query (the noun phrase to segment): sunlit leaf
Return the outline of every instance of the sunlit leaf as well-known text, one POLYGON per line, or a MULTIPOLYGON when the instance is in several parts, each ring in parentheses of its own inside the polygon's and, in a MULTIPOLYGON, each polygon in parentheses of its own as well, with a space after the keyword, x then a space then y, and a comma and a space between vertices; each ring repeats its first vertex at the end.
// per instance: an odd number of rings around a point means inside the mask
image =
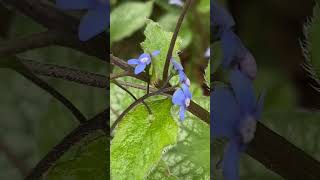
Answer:
MULTIPOLYGON (((155 82, 162 79, 162 76, 167 54, 173 33, 165 31, 160 25, 160 24, 150 20, 147 22, 147 26, 144 32, 146 39, 141 43, 142 49, 143 47, 144 52, 151 53, 156 50, 160 50, 160 54, 152 59, 152 67, 151 72, 152 70, 151 82, 155 82)), ((181 38, 178 37, 173 50, 172 57, 179 61, 178 52, 180 49, 182 41, 181 38)))
POLYGON ((116 130, 115 135, 111 143, 111 173, 112 179, 129 179, 133 177, 136 179, 143 179, 159 161, 165 148, 176 143, 178 131, 178 127, 176 123, 173 119, 170 111, 172 104, 169 99, 148 102, 148 106, 152 109, 152 114, 149 113, 144 105, 140 105, 127 114, 118 126, 116 130))

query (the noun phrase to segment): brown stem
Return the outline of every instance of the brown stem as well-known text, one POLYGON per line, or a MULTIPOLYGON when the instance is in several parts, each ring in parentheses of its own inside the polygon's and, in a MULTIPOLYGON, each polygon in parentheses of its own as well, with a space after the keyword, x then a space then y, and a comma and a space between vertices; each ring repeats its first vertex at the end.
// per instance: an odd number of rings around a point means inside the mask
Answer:
POLYGON ((187 0, 185 4, 178 20, 176 25, 175 30, 172 37, 169 48, 167 53, 165 65, 164 64, 163 78, 162 78, 164 82, 168 77, 168 73, 170 62, 170 60, 172 56, 172 52, 173 52, 177 37, 184 18, 188 10, 192 3, 192 0, 187 0))

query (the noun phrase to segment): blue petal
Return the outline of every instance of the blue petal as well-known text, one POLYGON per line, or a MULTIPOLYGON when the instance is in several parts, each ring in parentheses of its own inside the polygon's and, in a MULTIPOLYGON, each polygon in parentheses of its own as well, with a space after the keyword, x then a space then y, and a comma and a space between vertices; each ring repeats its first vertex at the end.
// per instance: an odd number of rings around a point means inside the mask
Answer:
POLYGON ((235 98, 230 89, 229 89, 222 87, 217 87, 213 92, 210 97, 210 105, 211 103, 210 109, 211 129, 211 135, 214 137, 227 137, 229 138, 233 136, 235 132, 236 122, 239 120, 240 116, 240 110, 235 98))
POLYGON ((107 29, 109 23, 108 12, 104 11, 99 8, 97 9, 95 9, 89 10, 87 14, 82 18, 79 29, 79 37, 81 41, 86 41, 97 35, 101 33, 107 29))
POLYGON ((226 149, 225 150, 223 162, 223 175, 225 180, 239 180, 239 166, 240 152, 239 143, 235 140, 231 140, 227 145, 226 149))
POLYGON ((139 64, 139 60, 137 59, 130 59, 130 61, 129 59, 127 63, 131 65, 135 65, 139 64))
POLYGON ((160 51, 158 50, 156 50, 152 52, 152 56, 156 56, 160 54, 160 51))
POLYGON ((229 29, 233 26, 235 25, 234 19, 233 18, 228 11, 218 5, 219 4, 211 0, 211 7, 212 11, 211 12, 213 13, 211 17, 211 21, 214 27, 215 26, 219 26, 221 28, 225 29, 229 29))
POLYGON ((139 60, 140 60, 144 58, 148 59, 148 62, 147 60, 146 64, 150 64, 151 60, 151 58, 149 54, 148 53, 144 53, 140 55, 139 60))
POLYGON ((187 79, 185 78, 187 78, 185 73, 182 71, 178 71, 180 80, 180 84, 181 83, 187 79))
POLYGON ((254 91, 253 87, 252 82, 249 78, 238 70, 232 70, 231 73, 230 78, 230 82, 233 90, 235 94, 237 100, 243 113, 253 113, 255 108, 255 103, 256 103, 254 91))
POLYGON ((178 71, 183 71, 184 69, 180 63, 178 63, 173 59, 171 59, 171 61, 175 70, 178 71))
POLYGON ((186 95, 184 96, 190 99, 192 98, 192 96, 188 86, 184 84, 181 85, 184 95, 186 95))
POLYGON ((92 0, 56 0, 56 4, 58 8, 63 9, 88 9, 92 8, 97 4, 92 0))
POLYGON ((185 118, 185 110, 186 110, 185 106, 180 106, 179 117, 180 115, 180 119, 182 122, 185 118))
POLYGON ((135 72, 134 72, 136 75, 142 72, 143 72, 146 67, 146 64, 140 64, 135 67, 135 72))
POLYGON ((184 106, 185 102, 185 97, 184 93, 181 88, 180 88, 176 90, 173 95, 172 100, 173 104, 181 106, 184 106))
POLYGON ((224 68, 228 68, 233 64, 239 62, 233 62, 231 61, 238 60, 238 61, 243 57, 244 57, 247 51, 246 49, 237 35, 231 30, 225 30, 222 35, 221 40, 223 55, 223 59, 222 64, 224 68))

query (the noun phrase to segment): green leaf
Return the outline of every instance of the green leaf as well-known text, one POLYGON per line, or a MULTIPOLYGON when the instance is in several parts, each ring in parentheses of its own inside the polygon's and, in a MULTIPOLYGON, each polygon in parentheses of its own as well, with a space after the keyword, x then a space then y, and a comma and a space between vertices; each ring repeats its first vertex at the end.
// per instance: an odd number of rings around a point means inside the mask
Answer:
MULTIPOLYGON (((156 50, 160 50, 160 54, 152 59, 151 78, 151 82, 154 83, 162 79, 163 70, 166 59, 167 51, 168 51, 171 40, 173 33, 165 31, 158 23, 154 22, 150 19, 147 23, 147 26, 144 32, 144 33, 146 37, 145 41, 141 43, 142 49, 143 47, 144 52, 149 53, 151 53, 156 50)), ((181 38, 179 37, 178 37, 173 50, 172 57, 179 62, 180 60, 178 56, 178 52, 180 49, 182 42, 181 38)))
POLYGON ((208 125, 203 123, 197 118, 191 115, 187 117, 183 123, 179 133, 179 138, 177 145, 168 151, 163 157, 164 165, 159 163, 159 164, 150 175, 147 179, 155 179, 154 176, 158 177, 158 179, 167 179, 167 175, 170 174, 170 177, 174 177, 180 179, 209 179, 210 175, 210 129, 208 125), (167 172, 161 174, 160 172, 167 172))
POLYGON ((152 111, 152 115, 151 116, 144 105, 140 105, 127 114, 118 126, 114 137, 111 143, 111 171, 112 179, 130 179, 134 177, 134 179, 143 179, 159 161, 163 151, 167 146, 175 144, 177 140, 178 128, 177 124, 173 119, 170 111, 172 104, 169 99, 147 102, 152 111))
POLYGON ((105 135, 101 135, 92 139, 87 142, 83 143, 79 149, 75 152, 73 156, 63 160, 61 160, 51 168, 47 174, 45 175, 45 179, 50 180, 86 180, 90 179, 95 180, 104 180, 108 178, 108 174, 107 169, 108 164, 107 155, 108 155, 107 150, 108 140, 105 135))
POLYGON ((144 2, 129 2, 123 3, 117 7, 111 12, 110 21, 110 43, 121 40, 126 37, 130 36, 132 34, 136 31, 144 26, 147 19, 151 14, 153 6, 153 1, 151 1, 146 3, 144 2))
POLYGON ((210 88, 210 80, 211 72, 210 74, 211 65, 210 60, 208 64, 208 65, 205 70, 205 77, 204 75, 206 82, 206 83, 210 88))

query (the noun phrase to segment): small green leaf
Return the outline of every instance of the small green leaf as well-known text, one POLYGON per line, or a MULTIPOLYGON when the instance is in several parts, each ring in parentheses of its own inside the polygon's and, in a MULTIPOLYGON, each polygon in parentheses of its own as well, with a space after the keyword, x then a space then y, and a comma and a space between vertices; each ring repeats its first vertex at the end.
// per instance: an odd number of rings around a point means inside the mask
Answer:
POLYGON ((143 179, 159 161, 163 151, 167 146, 175 144, 177 140, 178 128, 177 124, 173 119, 170 111, 172 104, 169 99, 147 102, 152 111, 151 116, 144 105, 140 105, 127 114, 118 126, 116 133, 111 143, 111 173, 112 179, 143 179))
POLYGON ((153 1, 151 1, 146 3, 144 2, 127 2, 122 4, 117 7, 111 12, 110 21, 110 43, 121 40, 124 38, 129 36, 139 29, 144 26, 147 19, 151 14, 153 6, 153 1))
MULTIPOLYGON (((150 19, 147 23, 147 26, 144 32, 144 33, 146 37, 145 41, 141 43, 142 49, 143 47, 144 52, 149 53, 151 53, 156 50, 160 50, 160 54, 152 59, 151 80, 152 84, 162 79, 162 76, 165 63, 166 59, 167 52, 169 48, 171 40, 173 33, 165 31, 158 23, 154 22, 150 19)), ((180 61, 179 57, 178 56, 178 52, 181 46, 182 42, 181 38, 179 37, 178 37, 173 50, 172 56, 175 60, 180 61)))

